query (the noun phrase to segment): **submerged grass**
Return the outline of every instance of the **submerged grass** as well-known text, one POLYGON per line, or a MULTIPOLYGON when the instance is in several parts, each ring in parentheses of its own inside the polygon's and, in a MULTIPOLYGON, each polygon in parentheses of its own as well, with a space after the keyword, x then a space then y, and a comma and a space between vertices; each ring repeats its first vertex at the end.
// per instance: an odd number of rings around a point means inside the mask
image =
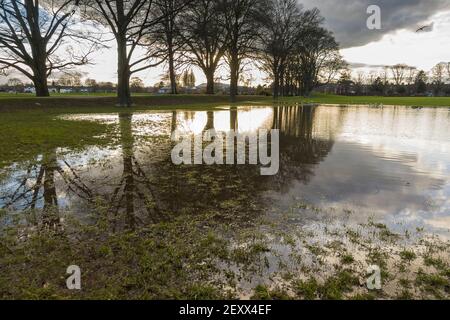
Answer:
POLYGON ((46 151, 58 148, 68 148, 75 151, 88 145, 104 145, 111 141, 111 136, 107 137, 110 132, 111 126, 94 122, 86 121, 68 121, 55 118, 58 113, 42 111, 26 111, 24 112, 4 112, 0 113, 0 148, 0 167, 16 162, 25 160, 29 160, 46 151))
POLYGON ((119 299, 213 299, 225 297, 226 291, 212 282, 211 276, 218 272, 213 261, 227 252, 223 242, 212 237, 210 232, 200 232, 203 221, 181 219, 166 223, 160 223, 136 230, 124 230, 120 232, 111 232, 111 226, 106 220, 100 219, 93 225, 77 225, 76 235, 58 228, 42 224, 34 230, 23 225, 18 230, 10 227, 2 234, 0 250, 2 273, 0 277, 0 297, 4 299, 14 298, 31 299, 119 299), (83 291, 69 291, 65 285, 65 271, 68 265, 77 265, 81 267, 83 291), (21 239, 20 233, 26 235, 26 239, 21 239))
MULTIPOLYGON (((319 253, 327 257, 336 256, 341 258, 330 263, 325 259, 319 264, 307 264, 308 260, 318 253, 310 248, 291 246, 291 256, 302 257, 296 262, 274 260, 277 255, 275 247, 269 246, 267 236, 273 233, 282 234, 278 229, 261 229, 259 223, 245 227, 234 228, 232 233, 225 225, 217 224, 207 211, 193 215, 189 213, 164 221, 143 226, 122 227, 116 223, 121 217, 111 215, 106 205, 99 201, 89 223, 77 221, 68 213, 29 211, 20 216, 3 213, 0 234, 0 298, 5 299, 234 299, 242 297, 247 281, 253 283, 252 279, 265 280, 250 287, 252 291, 248 298, 273 300, 284 299, 387 299, 449 298, 449 271, 446 262, 429 259, 419 266, 416 276, 414 270, 397 273, 392 270, 396 256, 381 248, 367 250, 367 264, 355 256, 364 257, 364 246, 352 250, 353 256, 346 252, 346 248, 327 245, 319 253), (383 290, 374 292, 362 286, 367 278, 365 271, 368 265, 377 264, 382 268, 383 290), (82 291, 73 291, 66 288, 66 268, 70 265, 79 265, 82 273, 82 291), (400 291, 389 291, 390 283, 398 283, 397 287, 400 291), (439 267, 438 271, 425 270, 428 264, 439 267), (274 274, 266 273, 275 267, 278 271, 274 274)), ((295 238, 294 243, 311 242, 307 235, 286 230, 285 233, 295 238)), ((407 261, 413 261, 412 251, 399 251, 397 257, 407 261)))

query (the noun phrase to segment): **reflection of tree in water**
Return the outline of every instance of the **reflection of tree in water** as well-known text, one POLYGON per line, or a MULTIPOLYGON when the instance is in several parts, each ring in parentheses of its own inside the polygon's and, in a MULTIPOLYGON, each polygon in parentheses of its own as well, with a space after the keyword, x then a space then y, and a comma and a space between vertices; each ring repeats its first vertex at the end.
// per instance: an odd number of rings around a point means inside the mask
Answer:
POLYGON ((212 111, 207 111, 207 122, 205 126, 204 131, 211 130, 215 129, 214 128, 214 112, 212 111))
POLYGON ((154 187, 134 155, 134 138, 132 130, 132 113, 121 113, 119 116, 119 122, 121 137, 123 168, 122 176, 112 195, 110 203, 112 212, 117 216, 122 217, 121 213, 124 213, 124 222, 127 228, 133 228, 137 223, 154 222, 158 220, 161 216, 160 205, 154 193, 154 187))
POLYGON ((42 209, 43 213, 43 223, 52 225, 56 224, 59 218, 57 216, 59 209, 57 178, 58 175, 63 183, 59 185, 59 192, 73 193, 79 198, 91 202, 93 197, 91 191, 83 182, 69 163, 64 160, 60 162, 58 161, 56 149, 52 149, 44 153, 40 162, 28 166, 24 174, 15 186, 5 190, 0 198, 0 202, 3 209, 16 209, 27 210, 42 209))
MULTIPOLYGON (((255 210, 259 191, 255 189, 254 179, 259 176, 259 170, 257 166, 219 165, 182 165, 178 166, 173 164, 168 153, 167 160, 152 164, 151 170, 158 173, 158 177, 154 182, 156 196, 160 202, 165 204, 164 210, 167 218, 176 216, 206 214, 216 221, 226 222, 230 221, 235 222, 242 221, 238 218, 248 219, 250 213, 255 210)), ((207 118, 201 134, 208 130, 214 130, 214 111, 206 111, 207 118)), ((235 130, 237 123, 237 109, 233 107, 230 111, 230 128, 235 130)), ((183 126, 183 122, 177 123, 177 113, 173 112, 172 130, 175 122, 177 126, 183 126)), ((194 113, 185 114, 184 120, 192 119, 194 113)))
MULTIPOLYGON (((333 145, 333 140, 318 138, 313 134, 313 128, 315 113, 315 107, 287 106, 274 109, 274 119, 273 128, 280 129, 280 172, 275 176, 261 176, 258 165, 186 165, 176 166, 172 164, 170 158, 165 161, 154 164, 155 170, 159 174, 155 187, 156 197, 163 203, 167 205, 167 216, 178 214, 196 214, 209 211, 216 220, 237 222, 248 219, 253 215, 259 215, 264 205, 264 199, 261 197, 265 191, 287 188, 293 180, 307 181, 314 173, 314 166, 327 156, 333 145)), ((239 114, 237 108, 230 108, 230 129, 238 130, 239 114)), ((203 131, 214 128, 214 112, 207 112, 207 120, 203 131)), ((177 121, 175 112, 172 126, 177 121)))
POLYGON ((235 133, 238 129, 238 112, 237 107, 231 107, 230 110, 230 129, 235 131, 235 133))
MULTIPOLYGON (((45 212, 62 204, 58 200, 58 192, 62 194, 64 188, 89 204, 95 204, 93 190, 108 202, 108 210, 117 227, 133 228, 137 224, 145 224, 173 218, 180 215, 194 215, 207 212, 214 220, 235 223, 249 220, 250 216, 260 214, 265 201, 261 196, 265 191, 285 189, 294 180, 307 181, 314 174, 314 166, 325 158, 333 146, 333 139, 317 138, 313 132, 313 125, 316 115, 314 107, 304 107, 282 106, 274 109, 273 128, 280 129, 280 173, 273 177, 265 177, 260 175, 259 165, 189 165, 175 166, 170 159, 170 142, 162 140, 155 140, 157 144, 152 146, 145 158, 137 157, 137 152, 144 151, 145 147, 135 140, 132 129, 132 114, 124 113, 119 115, 120 142, 122 153, 121 159, 122 164, 121 171, 114 181, 112 188, 103 185, 98 178, 89 189, 73 168, 64 160, 57 160, 56 150, 47 153, 35 167, 29 168, 27 173, 8 195, 1 195, 0 204, 5 207, 34 208, 43 208, 45 212), (153 152, 162 152, 166 160, 150 161, 153 152), (164 144, 163 152, 160 147, 164 144)), ((238 130, 239 114, 237 108, 230 108, 230 129, 238 130)), ((210 111, 207 115, 207 119, 204 130, 214 129, 214 112, 210 111)), ((182 124, 177 122, 178 112, 173 111, 170 126, 172 131, 182 124)), ((187 113, 186 117, 192 117, 194 113, 187 113)))
POLYGON ((327 139, 316 137, 313 131, 316 118, 317 107, 306 105, 307 106, 300 105, 296 106, 281 106, 274 108, 273 129, 280 129, 280 169, 278 175, 274 177, 280 188, 288 187, 288 182, 294 179, 308 183, 310 179, 314 174, 314 166, 324 160, 332 149, 334 142, 331 136, 327 139))

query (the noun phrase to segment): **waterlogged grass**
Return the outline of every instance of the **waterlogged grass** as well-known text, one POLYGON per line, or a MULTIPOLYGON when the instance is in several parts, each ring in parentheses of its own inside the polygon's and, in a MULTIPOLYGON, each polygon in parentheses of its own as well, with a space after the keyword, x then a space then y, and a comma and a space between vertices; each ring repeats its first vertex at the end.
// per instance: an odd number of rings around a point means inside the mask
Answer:
POLYGON ((212 239, 211 232, 205 234, 198 232, 201 222, 196 220, 177 220, 170 223, 161 223, 133 231, 111 232, 111 225, 107 220, 100 219, 93 225, 77 226, 77 234, 71 234, 52 227, 40 225, 39 231, 9 228, 3 235, 0 248, 2 269, 0 280, 0 298, 48 299, 66 299, 70 298, 97 299, 115 299, 119 298, 132 299, 205 299, 226 298, 226 291, 210 282, 210 276, 217 272, 213 262, 225 249, 221 241, 212 239), (65 271, 68 265, 79 265, 82 271, 83 290, 78 292, 70 291, 65 288, 65 271), (18 232, 25 232, 28 238, 24 241, 20 239, 18 232))
POLYGON ((38 155, 48 150, 58 148, 68 148, 72 150, 80 149, 89 145, 103 145, 109 142, 111 138, 106 135, 111 132, 111 127, 101 123, 86 121, 70 121, 62 120, 57 118, 58 112, 43 111, 1 112, 0 115, 0 153, 0 167, 16 162, 20 161, 33 159, 38 155))
POLYGON ((448 254, 448 243, 422 239, 419 246, 411 245, 410 251, 393 247, 391 241, 386 242, 377 236, 374 227, 367 224, 360 240, 364 245, 338 245, 338 241, 350 244, 345 228, 317 234, 297 229, 280 231, 275 224, 257 223, 243 227, 229 227, 217 223, 207 210, 196 215, 179 216, 166 221, 138 227, 125 228, 118 222, 127 217, 112 216, 106 204, 98 201, 90 223, 82 223, 68 215, 54 211, 41 212, 33 211, 26 212, 25 219, 3 212, 3 227, 0 233, 0 299, 230 299, 247 298, 263 300, 308 299, 328 299, 332 300, 351 299, 444 299, 450 297, 448 254), (365 285, 367 266, 378 264, 382 271, 382 290, 368 290, 365 285), (74 291, 66 289, 66 268, 70 265, 79 265, 82 275, 82 290, 74 291), (273 235, 290 237, 289 261, 283 260, 273 235), (317 236, 330 238, 321 250, 315 250, 316 245, 308 245, 317 236), (382 242, 379 247, 372 247, 368 235, 382 242), (409 264, 407 268, 401 269, 400 265, 406 260, 409 264), (417 248, 425 248, 421 253, 417 248), (428 248, 434 248, 431 254, 428 248))
MULTIPOLYGON (((450 97, 395 97, 373 96, 345 96, 325 94, 313 94, 309 97, 282 97, 275 101, 278 103, 305 103, 328 104, 351 105, 388 105, 422 107, 438 106, 445 107, 450 107, 450 97)), ((28 94, 18 94, 0 93, 0 111, 3 105, 18 108, 26 108, 44 106, 50 106, 54 108, 62 107, 66 108, 75 107, 87 107, 91 108, 108 107, 113 107, 116 103, 116 98, 114 94, 54 94, 50 97, 38 98, 28 94)), ((228 96, 224 95, 157 95, 145 94, 133 94, 133 100, 137 108, 182 107, 188 107, 202 104, 206 106, 211 106, 217 103, 225 103, 229 104, 230 100, 228 96)), ((261 104, 269 104, 274 102, 273 97, 261 96, 238 96, 238 103, 261 104)))

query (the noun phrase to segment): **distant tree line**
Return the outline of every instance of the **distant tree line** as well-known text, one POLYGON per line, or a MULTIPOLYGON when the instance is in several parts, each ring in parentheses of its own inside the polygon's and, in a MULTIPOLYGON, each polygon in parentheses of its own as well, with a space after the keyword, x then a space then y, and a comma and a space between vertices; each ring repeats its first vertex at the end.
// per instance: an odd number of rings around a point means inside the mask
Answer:
POLYGON ((338 80, 335 84, 336 93, 345 95, 349 94, 362 95, 408 96, 421 96, 425 95, 446 96, 450 95, 450 62, 441 62, 436 65, 428 72, 416 68, 405 64, 398 64, 381 68, 381 70, 368 72, 359 71, 352 75, 348 69, 341 72, 338 80))

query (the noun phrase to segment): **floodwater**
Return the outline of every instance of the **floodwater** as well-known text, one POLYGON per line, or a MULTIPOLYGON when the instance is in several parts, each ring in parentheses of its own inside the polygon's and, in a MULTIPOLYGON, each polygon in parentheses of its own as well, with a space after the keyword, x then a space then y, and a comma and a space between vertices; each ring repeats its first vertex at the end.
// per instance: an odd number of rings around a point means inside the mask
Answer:
POLYGON ((125 214, 121 225, 147 224, 171 219, 178 215, 211 212, 217 223, 243 223, 264 217, 276 218, 279 213, 288 211, 299 215, 293 221, 300 224, 314 223, 320 217, 297 209, 307 205, 321 212, 320 218, 326 216, 358 223, 372 218, 394 228, 422 229, 449 239, 450 221, 450 108, 427 108, 364 106, 268 106, 260 107, 219 108, 213 111, 167 111, 114 114, 83 114, 62 116, 73 121, 86 120, 116 124, 116 134, 108 146, 91 146, 82 152, 63 149, 49 150, 29 163, 17 163, 3 170, 0 183, 0 207, 12 211, 54 208, 70 212, 79 217, 85 217, 99 201, 106 203, 109 211, 125 214), (225 132, 231 129, 249 133, 262 129, 280 129, 280 170, 276 176, 261 176, 258 165, 197 165, 177 166, 172 164, 170 155, 174 144, 169 137, 176 128, 179 132, 197 134, 212 128, 225 132))

